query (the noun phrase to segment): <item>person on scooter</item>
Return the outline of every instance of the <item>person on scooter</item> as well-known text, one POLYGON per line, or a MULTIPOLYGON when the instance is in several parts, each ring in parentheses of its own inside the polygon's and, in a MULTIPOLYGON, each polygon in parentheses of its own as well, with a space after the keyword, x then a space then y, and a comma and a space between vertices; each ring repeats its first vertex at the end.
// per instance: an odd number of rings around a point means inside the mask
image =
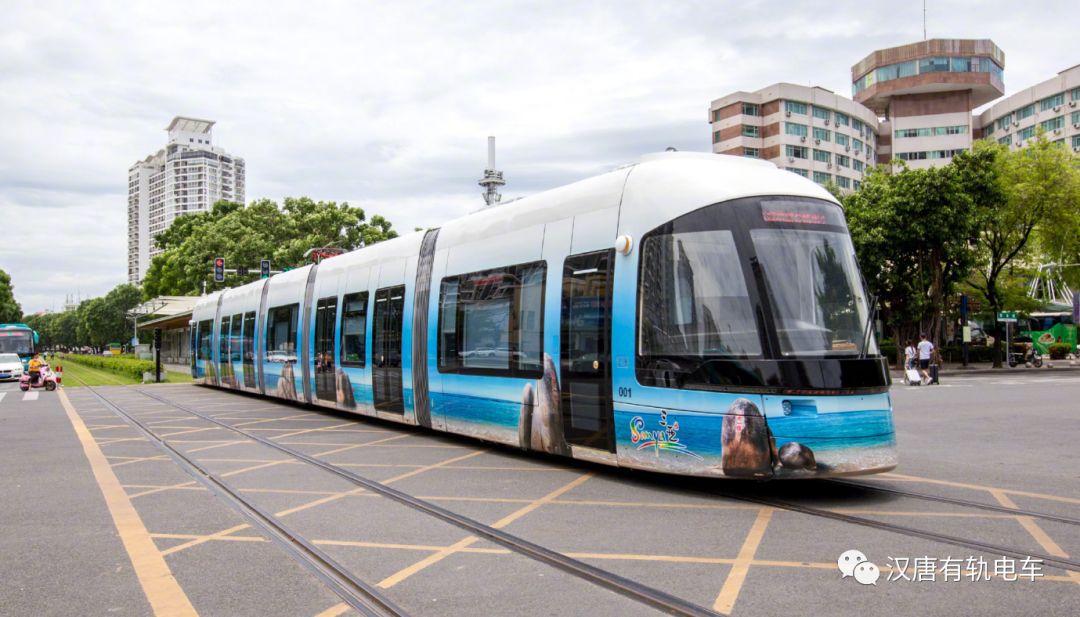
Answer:
POLYGON ((39 355, 34 355, 28 363, 28 372, 31 384, 35 384, 39 381, 43 364, 43 363, 39 355))

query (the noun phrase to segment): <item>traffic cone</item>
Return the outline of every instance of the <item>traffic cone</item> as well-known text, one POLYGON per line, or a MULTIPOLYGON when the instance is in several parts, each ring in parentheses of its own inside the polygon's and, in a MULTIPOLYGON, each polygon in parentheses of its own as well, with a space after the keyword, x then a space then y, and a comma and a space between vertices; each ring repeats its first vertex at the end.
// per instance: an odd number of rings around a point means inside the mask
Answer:
POLYGON ((54 371, 57 384, 62 384, 62 376, 63 370, 61 365, 57 365, 55 371, 54 371))

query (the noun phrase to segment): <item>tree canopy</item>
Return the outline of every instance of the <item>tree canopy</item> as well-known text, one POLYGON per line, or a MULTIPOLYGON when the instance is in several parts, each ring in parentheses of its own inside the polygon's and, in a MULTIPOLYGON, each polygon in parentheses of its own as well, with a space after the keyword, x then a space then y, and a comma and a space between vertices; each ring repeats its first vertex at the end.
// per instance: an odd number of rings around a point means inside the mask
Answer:
POLYGON ((270 259, 274 268, 295 267, 305 264, 304 253, 312 248, 330 246, 351 250, 397 236, 390 222, 377 214, 368 221, 363 209, 344 203, 316 201, 306 197, 285 199, 281 207, 270 199, 257 200, 246 206, 219 200, 209 211, 180 217, 157 238, 158 245, 164 252, 153 259, 143 283, 144 296, 148 298, 164 295, 188 295, 200 293, 205 285, 208 291, 257 280, 259 260, 270 259), (224 284, 213 282, 212 264, 215 257, 224 257, 227 268, 246 266, 254 269, 245 280, 230 274, 224 284))
POLYGON ((14 323, 19 322, 22 316, 22 312, 20 304, 15 300, 10 276, 4 270, 0 270, 0 323, 14 323))
POLYGON ((103 296, 85 300, 75 309, 58 313, 50 313, 25 317, 25 322, 39 333, 43 346, 90 346, 101 347, 113 342, 127 343, 133 335, 133 322, 127 313, 140 304, 143 295, 137 286, 122 283, 103 296))

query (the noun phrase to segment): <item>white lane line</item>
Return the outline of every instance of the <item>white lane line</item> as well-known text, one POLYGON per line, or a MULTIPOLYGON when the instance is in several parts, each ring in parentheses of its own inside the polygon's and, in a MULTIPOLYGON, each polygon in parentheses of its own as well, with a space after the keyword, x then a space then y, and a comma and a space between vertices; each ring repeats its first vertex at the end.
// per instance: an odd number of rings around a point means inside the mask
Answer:
POLYGON ((0 401, 1 403, 3 399, 6 395, 6 392, 0 392, 0 401))
POLYGON ((34 391, 30 391, 25 393, 22 400, 25 401, 33 401, 38 400, 39 392, 34 391))

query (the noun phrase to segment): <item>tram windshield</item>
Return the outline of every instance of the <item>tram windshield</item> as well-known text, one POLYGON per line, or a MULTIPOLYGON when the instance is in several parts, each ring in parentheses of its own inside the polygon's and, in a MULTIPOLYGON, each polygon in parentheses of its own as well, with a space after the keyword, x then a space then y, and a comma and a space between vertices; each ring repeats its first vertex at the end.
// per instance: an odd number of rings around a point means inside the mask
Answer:
POLYGON ((855 259, 853 246, 840 207, 821 200, 791 197, 759 197, 721 203, 689 213, 646 234, 641 245, 639 313, 638 369, 665 381, 674 378, 678 384, 718 385, 717 379, 729 380, 734 369, 741 385, 763 379, 777 360, 854 359, 879 355, 873 337, 867 331, 869 308, 855 259))
POLYGON ((786 356, 861 354, 866 340, 867 304, 860 281, 850 237, 845 233, 799 229, 755 229, 750 232, 755 251, 762 266, 775 320, 781 353, 786 356))

